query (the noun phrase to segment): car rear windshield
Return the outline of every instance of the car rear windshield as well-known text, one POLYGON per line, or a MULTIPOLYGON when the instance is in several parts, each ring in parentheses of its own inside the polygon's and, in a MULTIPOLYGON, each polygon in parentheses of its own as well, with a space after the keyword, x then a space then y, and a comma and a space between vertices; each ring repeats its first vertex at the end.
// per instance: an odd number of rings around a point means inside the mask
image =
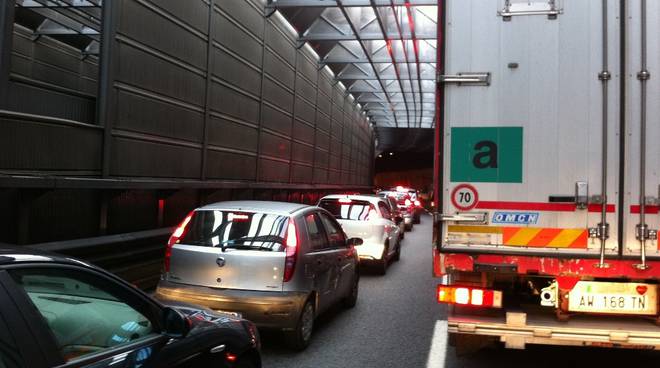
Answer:
POLYGON ((367 221, 375 212, 375 208, 370 202, 366 201, 342 199, 324 199, 319 203, 319 207, 326 209, 334 215, 336 219, 343 220, 367 221))
POLYGON ((274 214, 234 211, 204 210, 195 212, 192 217, 180 242, 181 244, 211 247, 231 248, 272 251, 281 251, 285 250, 284 239, 289 217, 274 214))
POLYGON ((391 192, 381 192, 380 191, 379 196, 384 197, 389 197, 394 199, 398 205, 402 206, 405 205, 405 199, 409 199, 409 195, 407 193, 403 192, 397 192, 393 191, 391 192))

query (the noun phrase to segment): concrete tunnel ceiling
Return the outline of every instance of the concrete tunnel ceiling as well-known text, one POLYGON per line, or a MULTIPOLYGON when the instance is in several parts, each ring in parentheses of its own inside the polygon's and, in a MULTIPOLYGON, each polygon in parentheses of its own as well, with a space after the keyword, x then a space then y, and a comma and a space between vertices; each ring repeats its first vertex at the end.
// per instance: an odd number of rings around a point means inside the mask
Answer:
POLYGON ((375 128, 378 153, 385 150, 422 152, 433 150, 426 142, 432 137, 435 117, 435 96, 437 28, 437 0, 267 0, 267 12, 279 11, 298 32, 300 47, 307 43, 319 54, 319 67, 329 66, 337 80, 346 86, 348 93, 353 95, 375 128))

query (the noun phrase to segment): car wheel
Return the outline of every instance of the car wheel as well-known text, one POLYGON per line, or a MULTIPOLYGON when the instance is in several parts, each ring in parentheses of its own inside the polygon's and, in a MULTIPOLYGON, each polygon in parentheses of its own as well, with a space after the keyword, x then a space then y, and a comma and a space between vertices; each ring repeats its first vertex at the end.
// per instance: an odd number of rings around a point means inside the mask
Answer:
POLYGON ((400 242, 397 246, 397 249, 394 255, 393 259, 394 261, 398 261, 400 260, 401 252, 401 247, 400 242))
POLYGON ((359 274, 357 271, 354 276, 354 279, 350 294, 343 299, 343 304, 345 308, 352 308, 356 305, 358 297, 359 285, 359 274))
POLYGON ((420 215, 416 215, 414 218, 413 223, 416 224, 420 224, 421 222, 421 220, 420 215))
POLYGON ((400 240, 403 240, 405 237, 405 229, 402 231, 400 231, 400 240))
POLYGON ((378 261, 376 266, 378 274, 383 275, 387 274, 387 269, 389 264, 388 259, 389 250, 387 246, 386 246, 384 250, 382 255, 381 260, 378 261))
POLYGON ((298 351, 304 350, 310 343, 313 330, 315 316, 313 302, 312 300, 308 300, 303 307, 297 324, 293 331, 286 331, 285 336, 287 345, 291 348, 298 351))
POLYGON ((411 231, 413 226, 412 224, 406 224, 405 227, 405 231, 411 231))

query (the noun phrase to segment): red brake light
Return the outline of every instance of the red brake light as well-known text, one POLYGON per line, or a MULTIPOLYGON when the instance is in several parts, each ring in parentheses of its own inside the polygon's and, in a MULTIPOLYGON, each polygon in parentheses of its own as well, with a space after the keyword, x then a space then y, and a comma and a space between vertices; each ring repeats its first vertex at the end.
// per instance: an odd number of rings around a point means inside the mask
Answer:
POLYGON ((193 213, 194 212, 190 212, 186 217, 178 226, 170 237, 167 244, 165 253, 164 266, 164 271, 169 273, 170 267, 170 261, 171 253, 173 245, 177 243, 184 234, 185 234, 186 228, 192 217, 193 213))
POLYGON ((405 202, 405 206, 409 206, 413 203, 409 200, 411 199, 406 199, 405 202))
POLYGON ((286 251, 284 274, 283 281, 286 282, 290 281, 292 279, 295 268, 297 252, 298 248, 298 241, 296 227, 293 218, 290 218, 288 225, 286 239, 286 251))
POLYGON ((414 203, 415 206, 419 207, 421 206, 421 202, 419 200, 415 200, 414 203))
POLYGON ((439 285, 437 291, 437 299, 439 303, 443 303, 474 306, 479 307, 502 308, 502 293, 501 291, 478 288, 439 285))

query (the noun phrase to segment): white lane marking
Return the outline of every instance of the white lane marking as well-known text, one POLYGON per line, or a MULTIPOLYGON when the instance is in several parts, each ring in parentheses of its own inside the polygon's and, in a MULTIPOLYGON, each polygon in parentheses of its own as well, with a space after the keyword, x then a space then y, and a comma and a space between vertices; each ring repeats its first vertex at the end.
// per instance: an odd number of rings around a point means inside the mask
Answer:
POLYGON ((435 325, 434 332, 428 357, 426 368, 443 368, 445 365, 445 360, 447 341, 447 321, 442 320, 438 320, 435 325))

